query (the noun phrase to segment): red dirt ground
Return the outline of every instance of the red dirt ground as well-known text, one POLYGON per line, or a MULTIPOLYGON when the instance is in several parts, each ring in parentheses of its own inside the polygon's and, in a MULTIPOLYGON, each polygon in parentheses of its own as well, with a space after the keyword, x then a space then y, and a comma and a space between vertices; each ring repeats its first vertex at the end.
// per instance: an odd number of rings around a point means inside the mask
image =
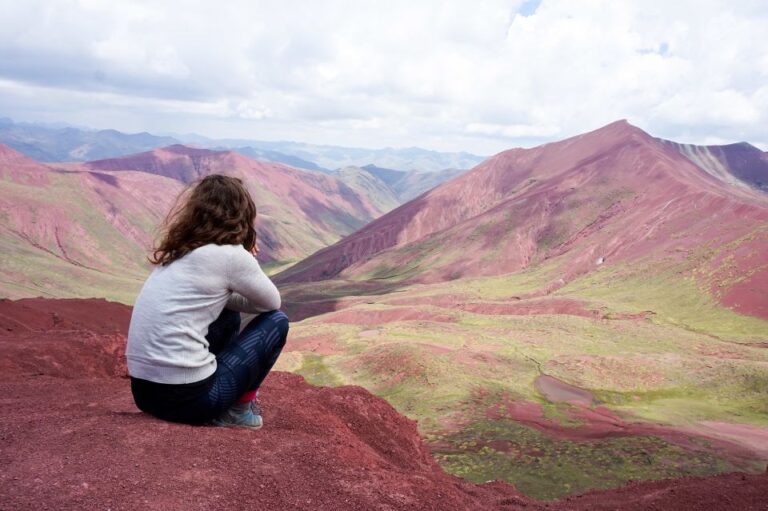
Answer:
POLYGON ((158 509, 360 510, 587 509, 765 510, 768 499, 768 476, 733 474, 709 478, 696 478, 632 484, 617 490, 596 492, 551 503, 538 503, 520 495, 512 486, 498 482, 476 485, 448 475, 439 468, 417 434, 416 423, 398 414, 390 405, 359 387, 320 388, 308 385, 298 376, 285 373, 270 374, 262 393, 266 425, 260 432, 169 424, 144 415, 133 406, 122 358, 121 344, 124 340, 130 308, 100 300, 25 300, 18 302, 1 301, 0 306, 0 441, 0 509, 158 509))

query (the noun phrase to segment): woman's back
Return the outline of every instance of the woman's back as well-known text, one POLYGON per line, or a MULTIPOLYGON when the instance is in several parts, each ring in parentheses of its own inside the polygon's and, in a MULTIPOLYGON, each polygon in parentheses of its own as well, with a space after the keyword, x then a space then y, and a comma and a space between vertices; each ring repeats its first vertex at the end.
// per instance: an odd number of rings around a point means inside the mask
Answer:
POLYGON ((255 258, 239 245, 206 244, 165 266, 156 267, 145 283, 135 303, 128 334, 127 355, 129 373, 133 376, 160 383, 182 384, 201 380, 211 375, 216 370, 216 357, 208 350, 208 342, 205 338, 209 325, 216 319, 225 307, 246 312, 257 312, 277 309, 280 305, 280 296, 274 285, 264 274, 255 258))

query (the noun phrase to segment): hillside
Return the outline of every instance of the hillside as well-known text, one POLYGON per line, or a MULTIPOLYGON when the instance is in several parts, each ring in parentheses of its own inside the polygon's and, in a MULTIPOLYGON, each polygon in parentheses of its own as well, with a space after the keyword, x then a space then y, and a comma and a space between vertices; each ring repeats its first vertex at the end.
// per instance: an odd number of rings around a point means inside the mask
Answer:
POLYGON ((280 164, 253 160, 232 151, 214 151, 177 145, 127 157, 89 162, 81 165, 86 169, 115 171, 136 170, 172 178, 186 184, 213 172, 242 178, 259 208, 259 229, 267 261, 285 261, 298 259, 335 241, 365 224, 382 213, 369 199, 333 177, 319 173, 304 171, 280 164))
POLYGON ((149 271, 146 257, 159 226, 178 195, 190 182, 209 173, 217 172, 241 177, 253 195, 259 210, 258 224, 262 264, 279 265, 301 258, 339 239, 382 213, 369 199, 331 176, 253 160, 232 152, 189 148, 179 145, 127 157, 77 164, 40 164, 5 146, 0 146, 0 203, 3 213, 0 238, 5 263, 0 271, 4 296, 103 296, 130 302, 149 271))
POLYGON ((8 509, 123 509, 192 510, 216 507, 275 510, 299 509, 338 510, 378 509, 471 510, 558 509, 579 510, 625 509, 758 510, 768 498, 767 476, 740 474, 632 484, 615 491, 590 493, 554 503, 537 502, 523 496, 511 486, 497 482, 475 485, 440 471, 416 432, 415 423, 397 414, 387 403, 358 387, 322 388, 306 384, 300 377, 278 372, 269 375, 262 393, 266 425, 258 432, 165 423, 140 413, 132 403, 122 356, 130 308, 104 301, 1 300, 0 307, 0 388, 6 397, 0 416, 0 431, 4 444, 0 457, 4 469, 0 478, 0 492, 8 509))
POLYGON ((597 270, 629 264, 655 264, 658 272, 690 261, 689 272, 697 272, 701 285, 717 286, 711 293, 736 309, 768 318, 768 298, 757 291, 758 283, 768 279, 768 261, 764 260, 768 245, 768 196, 752 189, 731 186, 692 163, 675 149, 622 121, 587 134, 531 149, 514 149, 497 155, 468 172, 395 209, 351 235, 291 267, 276 277, 281 282, 306 282, 339 277, 344 279, 421 282, 438 282, 463 277, 500 275, 546 264, 551 270, 552 286, 558 287, 597 270), (731 273, 730 268, 748 268, 744 273, 716 285, 712 276, 731 273))
POLYGON ((182 190, 182 184, 169 178, 138 172, 127 172, 116 175, 94 172, 61 172, 31 160, 4 146, 0 146, 0 242, 3 263, 0 267, 3 297, 42 296, 66 297, 79 296, 105 296, 131 302, 150 268, 146 258, 155 230, 168 210, 173 199, 182 190))
POLYGON ((448 169, 432 172, 423 172, 415 170, 407 171, 401 171, 381 168, 374 165, 367 165, 363 167, 350 166, 339 169, 330 174, 367 197, 376 204, 381 211, 387 212, 433 188, 465 172, 463 169, 448 169))
POLYGON ((399 206, 402 202, 391 187, 364 168, 351 166, 339 169, 331 173, 332 176, 338 179, 368 198, 377 208, 383 212, 387 212, 399 206))
POLYGON ((365 170, 386 183, 401 203, 404 203, 435 187, 460 175, 467 171, 467 169, 448 168, 432 172, 425 172, 417 170, 401 171, 379 167, 370 164, 362 167, 365 170))
POLYGON ((768 192, 768 154, 746 142, 726 145, 712 146, 700 146, 689 144, 681 144, 669 141, 663 141, 676 149, 695 164, 717 178, 736 186, 747 186, 768 192))

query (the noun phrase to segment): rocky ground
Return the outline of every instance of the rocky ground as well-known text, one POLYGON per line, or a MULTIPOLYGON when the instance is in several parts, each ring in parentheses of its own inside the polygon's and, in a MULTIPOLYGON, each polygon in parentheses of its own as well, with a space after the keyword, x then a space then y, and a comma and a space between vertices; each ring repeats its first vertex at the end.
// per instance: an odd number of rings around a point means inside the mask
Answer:
POLYGON ((553 502, 537 502, 525 497, 509 484, 497 482, 475 485, 441 471, 417 433, 416 423, 397 413, 388 403, 357 386, 326 388, 307 385, 300 376, 277 372, 269 377, 262 392, 266 426, 259 432, 164 423, 141 413, 133 405, 121 355, 130 309, 124 305, 97 300, 28 300, 0 302, 0 479, 0 509, 366 509, 398 510, 413 509, 684 509, 729 510, 768 509, 768 475, 728 474, 706 478, 689 478, 630 484, 619 489, 585 494, 553 502))

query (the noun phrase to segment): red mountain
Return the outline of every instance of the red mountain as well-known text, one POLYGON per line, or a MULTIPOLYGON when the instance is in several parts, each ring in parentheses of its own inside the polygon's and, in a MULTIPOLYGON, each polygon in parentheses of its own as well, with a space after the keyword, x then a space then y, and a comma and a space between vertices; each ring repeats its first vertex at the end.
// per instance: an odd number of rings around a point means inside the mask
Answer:
POLYGON ((146 257, 161 222, 186 183, 213 171, 241 177, 253 194, 259 210, 258 230, 260 237, 262 262, 295 260, 328 245, 381 213, 362 195, 330 176, 252 160, 235 153, 175 146, 127 157, 81 164, 42 165, 0 144, 0 203, 3 221, 0 225, 0 247, 3 251, 4 263, 0 269, 3 295, 9 297, 36 296, 101 296, 130 301, 149 270, 146 257))
POLYGON ((701 146, 664 141, 670 144, 695 164, 716 177, 735 185, 750 186, 763 191, 768 191, 768 154, 745 142, 727 145, 711 146, 701 146))
POLYGON ((300 258, 332 243, 382 214, 381 210, 362 195, 334 177, 321 173, 304 171, 281 164, 254 160, 232 151, 217 151, 175 145, 126 157, 94 161, 81 165, 86 169, 117 171, 134 170, 165 176, 186 184, 209 174, 218 173, 240 177, 252 193, 260 214, 259 230, 265 250, 265 259, 282 261, 300 258))
MULTIPOLYGON (((602 265, 644 260, 681 260, 710 250, 698 267, 719 272, 725 259, 745 270, 743 277, 730 284, 743 290, 730 303, 746 312, 768 317, 768 296, 760 295, 758 282, 768 282, 768 196, 751 188, 734 186, 698 166, 672 146, 621 120, 584 135, 530 149, 515 149, 498 154, 467 173, 436 188, 385 215, 360 230, 281 273, 276 279, 281 282, 304 282, 338 277, 356 279, 373 278, 430 283, 462 277, 510 273, 546 262, 559 267, 557 287, 602 265)), ((728 303, 728 289, 721 289, 718 297, 728 303)))
POLYGON ((148 270, 146 257, 155 229, 167 211, 174 196, 180 192, 182 185, 175 180, 139 172, 128 172, 117 175, 89 171, 65 172, 37 163, 6 147, 0 146, 0 208, 3 220, 0 224, 0 245, 3 255, 0 277, 3 295, 13 297, 34 295, 55 296, 107 296, 128 300, 142 282, 148 270))

